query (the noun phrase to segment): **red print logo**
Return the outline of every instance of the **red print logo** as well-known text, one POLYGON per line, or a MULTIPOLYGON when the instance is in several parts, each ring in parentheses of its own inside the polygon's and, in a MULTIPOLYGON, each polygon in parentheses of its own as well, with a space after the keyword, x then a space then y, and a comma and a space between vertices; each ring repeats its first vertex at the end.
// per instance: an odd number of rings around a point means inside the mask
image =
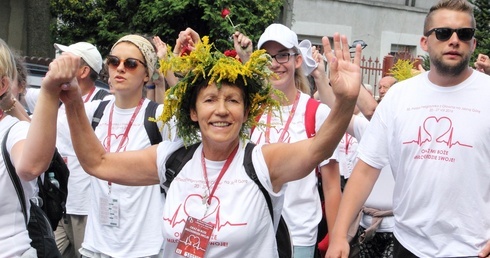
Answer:
POLYGON ((431 117, 426 118, 422 126, 419 126, 417 137, 413 140, 403 142, 403 144, 410 144, 414 143, 420 146, 428 142, 434 142, 444 144, 450 148, 456 145, 472 148, 472 145, 466 144, 454 139, 453 138, 454 127, 452 126, 452 122, 450 118, 446 117, 442 117, 438 118, 434 116, 429 116, 431 117))
POLYGON ((109 144, 112 146, 116 144, 116 142, 119 150, 120 151, 125 151, 129 141, 128 137, 125 137, 124 134, 114 135, 116 134, 111 134, 111 135, 106 137, 103 141, 102 143, 107 152, 111 152, 109 144), (123 141, 122 143, 119 141, 123 141), (110 144, 109 142, 110 140, 110 144))
POLYGON ((166 221, 170 224, 172 228, 181 223, 185 223, 189 216, 197 218, 208 221, 210 221, 206 219, 214 217, 214 223, 212 220, 211 222, 217 231, 226 226, 244 226, 248 223, 235 223, 228 221, 221 221, 220 214, 220 200, 217 196, 212 196, 207 212, 203 217, 203 212, 206 210, 204 197, 199 194, 190 194, 183 203, 183 208, 180 204, 171 218, 165 218, 164 216, 164 221, 166 221), (199 209, 200 206, 203 209, 199 209))

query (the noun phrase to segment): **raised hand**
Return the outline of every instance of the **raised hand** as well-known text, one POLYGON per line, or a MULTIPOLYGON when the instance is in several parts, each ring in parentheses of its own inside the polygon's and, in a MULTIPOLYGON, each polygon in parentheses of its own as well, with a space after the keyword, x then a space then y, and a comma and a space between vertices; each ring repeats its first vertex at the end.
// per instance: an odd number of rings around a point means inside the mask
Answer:
POLYGON ((200 37, 198 33, 192 29, 190 28, 185 29, 187 30, 182 31, 179 33, 179 37, 177 38, 175 47, 173 51, 174 55, 178 56, 185 52, 189 52, 193 50, 195 45, 199 42, 200 42, 200 37))
POLYGON ((240 58, 240 59, 244 64, 249 59, 251 54, 253 51, 253 44, 249 37, 237 31, 232 35, 234 42, 234 46, 235 50, 240 58))
POLYGON ((153 43, 155 46, 157 50, 157 55, 159 59, 166 59, 167 57, 167 50, 168 52, 167 44, 162 41, 159 36, 154 36, 152 39, 153 43))
POLYGON ((53 94, 59 94, 63 102, 81 98, 80 91, 76 77, 79 67, 80 61, 80 57, 74 55, 67 52, 63 52, 63 54, 58 57, 50 63, 48 71, 42 82, 41 89, 45 90, 53 94))
POLYGON ((489 75, 490 75, 490 58, 486 55, 480 53, 474 64, 475 67, 478 71, 483 72, 489 75))
POLYGON ((360 62, 362 49, 360 45, 357 45, 355 50, 353 62, 351 59, 351 54, 349 50, 349 46, 346 36, 335 33, 333 38, 334 40, 334 50, 333 52, 328 38, 323 36, 322 41, 324 49, 324 53, 330 66, 330 74, 329 78, 334 93, 338 99, 356 99, 359 93, 361 82, 361 75, 360 62))

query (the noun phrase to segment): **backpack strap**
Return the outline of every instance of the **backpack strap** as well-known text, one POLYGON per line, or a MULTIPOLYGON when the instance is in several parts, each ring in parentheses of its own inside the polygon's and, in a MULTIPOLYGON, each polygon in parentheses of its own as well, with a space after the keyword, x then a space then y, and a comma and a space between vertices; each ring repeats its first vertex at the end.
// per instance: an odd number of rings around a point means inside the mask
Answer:
POLYGON ((315 127, 316 123, 316 112, 320 103, 320 102, 316 100, 313 98, 309 98, 306 106, 305 117, 305 130, 307 134, 308 138, 314 137, 316 133, 315 127))
POLYGON ((246 145, 243 164, 245 168, 245 170, 248 176, 255 182, 259 189, 262 193, 267 203, 272 220, 274 221, 273 208, 271 198, 269 194, 265 188, 263 186, 257 176, 252 160, 252 153, 253 149, 256 145, 250 142, 246 145))
MULTIPOLYGON (((173 180, 178 174, 184 166, 192 157, 194 153, 200 144, 200 142, 190 146, 187 148, 184 146, 180 148, 170 155, 166 162, 166 171, 165 173, 166 177, 166 181, 162 184, 168 189, 173 180)), ((162 193, 166 194, 165 190, 162 187, 162 193)))
POLYGON ((145 111, 145 115, 144 126, 151 143, 153 145, 160 143, 163 139, 159 128, 158 127, 157 123, 149 120, 150 117, 155 117, 156 111, 159 105, 157 102, 151 101, 150 101, 147 106, 145 111))
MULTIPOLYGON (((196 143, 187 148, 184 146, 180 148, 170 155, 166 162, 166 180, 163 185, 168 188, 173 180, 178 174, 187 162, 191 159, 193 155, 200 143, 196 143)), ((243 164, 245 168, 247 175, 256 183, 260 190, 263 194, 266 200, 272 219, 273 219, 273 211, 272 202, 270 196, 267 191, 260 182, 253 166, 251 155, 252 155, 252 151, 255 146, 255 144, 249 142, 246 146, 245 150, 245 154, 243 164)))
POLYGON ((107 101, 101 101, 95 112, 93 116, 91 125, 94 131, 96 127, 97 127, 100 122, 101 118, 103 115, 105 108, 109 102, 109 100, 105 100, 107 101))
POLYGON ((27 221, 27 206, 25 200, 25 196, 22 185, 21 184, 20 179, 16 172, 15 168, 12 163, 10 159, 10 156, 7 150, 6 145, 6 141, 11 128, 14 126, 12 125, 7 131, 2 141, 2 154, 7 170, 12 181, 18 197, 20 202, 22 211, 24 215, 24 220, 27 227, 28 222, 27 221))
MULTIPOLYGON (((149 117, 154 117, 159 104, 153 101, 150 101, 147 106, 145 111, 145 115, 144 126, 151 144, 153 145, 159 143, 163 140, 160 131, 156 122, 149 121, 149 117)), ((110 100, 106 100, 101 102, 94 113, 92 120, 92 125, 93 131, 97 127, 100 122, 102 116, 106 107, 110 100)))
POLYGON ((95 100, 101 100, 105 98, 106 96, 110 94, 108 91, 101 89, 100 88, 94 96, 92 100, 92 101, 95 100))

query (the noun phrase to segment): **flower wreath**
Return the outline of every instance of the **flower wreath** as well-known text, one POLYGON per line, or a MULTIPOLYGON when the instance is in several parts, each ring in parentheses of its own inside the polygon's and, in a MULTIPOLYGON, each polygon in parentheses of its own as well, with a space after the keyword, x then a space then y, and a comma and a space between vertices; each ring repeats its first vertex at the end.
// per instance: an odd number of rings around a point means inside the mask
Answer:
POLYGON ((156 120, 168 123, 171 119, 176 118, 177 135, 184 140, 184 145, 188 146, 200 140, 199 125, 190 119, 190 109, 193 104, 190 99, 193 91, 199 84, 206 86, 215 83, 219 89, 223 83, 230 83, 242 88, 245 94, 246 107, 248 108, 248 118, 240 133, 240 138, 244 139, 248 138, 248 129, 258 125, 256 117, 260 115, 267 109, 272 108, 279 109, 280 104, 278 100, 272 98, 273 94, 280 97, 282 96, 280 92, 272 87, 268 79, 274 74, 269 68, 272 58, 263 50, 257 50, 252 53, 249 60, 243 64, 235 58, 230 57, 215 49, 213 44, 209 44, 209 39, 206 35, 201 42, 197 43, 194 50, 187 55, 175 57, 170 55, 165 59, 160 60, 160 71, 165 74, 168 70, 184 76, 177 84, 166 91, 163 112, 156 120))

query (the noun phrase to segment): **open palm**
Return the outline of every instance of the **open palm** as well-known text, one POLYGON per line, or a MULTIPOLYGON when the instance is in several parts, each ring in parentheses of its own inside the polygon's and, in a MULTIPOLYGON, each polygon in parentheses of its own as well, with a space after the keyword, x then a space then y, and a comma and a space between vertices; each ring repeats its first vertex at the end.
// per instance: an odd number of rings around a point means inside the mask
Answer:
POLYGON ((322 41, 324 48, 324 53, 330 66, 330 82, 335 96, 340 99, 356 99, 359 93, 361 82, 361 75, 360 62, 362 49, 360 45, 356 46, 353 62, 351 59, 351 54, 349 51, 349 47, 346 36, 335 33, 333 38, 334 40, 334 51, 332 51, 328 37, 323 37, 322 41))

